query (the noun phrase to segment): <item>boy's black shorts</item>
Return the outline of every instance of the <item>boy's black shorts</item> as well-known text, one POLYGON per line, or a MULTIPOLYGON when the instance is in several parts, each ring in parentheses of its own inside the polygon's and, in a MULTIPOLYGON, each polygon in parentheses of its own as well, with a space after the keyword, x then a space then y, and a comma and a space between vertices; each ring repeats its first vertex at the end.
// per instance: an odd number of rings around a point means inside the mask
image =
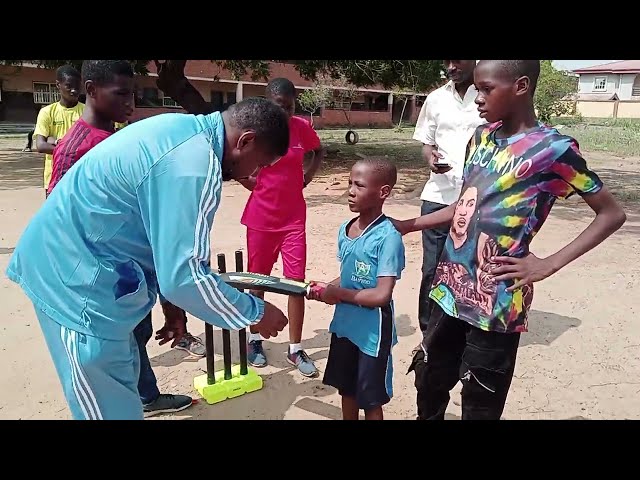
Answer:
POLYGON ((324 384, 336 388, 341 396, 354 397, 360 409, 367 410, 384 405, 389 402, 393 394, 392 386, 393 370, 392 358, 390 348, 382 349, 378 357, 373 357, 364 353, 347 338, 339 337, 334 333, 331 338, 330 350, 323 380, 324 384))

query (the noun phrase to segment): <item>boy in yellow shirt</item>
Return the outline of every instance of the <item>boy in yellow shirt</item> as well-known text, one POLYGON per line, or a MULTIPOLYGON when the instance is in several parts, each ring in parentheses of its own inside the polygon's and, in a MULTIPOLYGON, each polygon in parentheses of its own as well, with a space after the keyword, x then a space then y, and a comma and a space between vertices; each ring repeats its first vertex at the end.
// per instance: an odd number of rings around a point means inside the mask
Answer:
POLYGON ((85 104, 78 101, 81 87, 81 80, 80 71, 69 65, 65 65, 58 68, 56 72, 56 86, 60 92, 60 101, 44 107, 39 111, 34 132, 36 151, 45 154, 44 175, 44 188, 46 193, 51 177, 52 169, 52 154, 57 141, 63 137, 75 122, 82 115, 85 104))

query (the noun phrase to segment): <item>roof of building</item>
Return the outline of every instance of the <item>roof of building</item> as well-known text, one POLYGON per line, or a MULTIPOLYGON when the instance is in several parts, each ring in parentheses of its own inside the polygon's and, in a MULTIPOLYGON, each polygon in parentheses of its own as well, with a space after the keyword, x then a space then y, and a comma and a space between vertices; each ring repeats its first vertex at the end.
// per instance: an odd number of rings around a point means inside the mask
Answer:
POLYGON ((573 70, 573 73, 581 74, 596 73, 640 73, 640 60, 624 60, 593 66, 573 70))

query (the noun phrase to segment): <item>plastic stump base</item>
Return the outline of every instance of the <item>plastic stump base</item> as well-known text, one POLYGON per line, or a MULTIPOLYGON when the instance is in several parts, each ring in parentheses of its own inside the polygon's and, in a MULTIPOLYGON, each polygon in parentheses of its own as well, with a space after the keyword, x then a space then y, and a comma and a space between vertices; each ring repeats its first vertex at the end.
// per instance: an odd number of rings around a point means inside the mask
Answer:
POLYGON ((207 374, 201 375, 194 378, 194 387, 207 402, 209 404, 213 404, 259 390, 263 387, 263 379, 253 369, 249 368, 246 375, 240 375, 240 365, 233 365, 231 370, 232 378, 225 380, 223 370, 215 372, 215 384, 208 384, 207 374))

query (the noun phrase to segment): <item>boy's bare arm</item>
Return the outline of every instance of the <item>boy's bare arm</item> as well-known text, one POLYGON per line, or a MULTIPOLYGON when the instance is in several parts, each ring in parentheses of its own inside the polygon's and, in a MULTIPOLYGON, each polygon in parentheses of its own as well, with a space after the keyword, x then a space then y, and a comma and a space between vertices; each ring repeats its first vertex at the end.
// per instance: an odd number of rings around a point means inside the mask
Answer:
POLYGON ((313 155, 312 159, 306 163, 304 167, 304 182, 305 186, 309 184, 313 179, 321 165, 323 160, 326 155, 326 147, 321 146, 317 149, 312 151, 313 155))
POLYGON ((55 144, 49 142, 48 139, 41 135, 35 135, 35 139, 36 149, 39 153, 52 154, 55 148, 55 144))
POLYGON ((358 289, 350 289, 333 286, 328 287, 326 293, 330 300, 334 299, 338 301, 330 303, 347 303, 370 308, 381 307, 388 304, 391 300, 393 291, 396 281, 396 277, 379 277, 375 288, 358 289))
POLYGON ((238 182, 244 186, 244 187, 250 191, 253 191, 256 185, 257 181, 257 177, 260 170, 258 167, 249 177, 238 179, 238 182))
POLYGON ((396 229, 403 235, 413 232, 436 228, 450 223, 453 218, 456 204, 454 203, 444 208, 432 213, 408 220, 401 220, 391 219, 396 229))
POLYGON ((596 214, 595 218, 583 232, 570 243, 556 253, 543 259, 537 257, 530 253, 527 257, 519 258, 499 256, 494 258, 495 262, 503 264, 492 271, 496 282, 515 278, 515 284, 507 290, 512 291, 524 285, 543 280, 603 242, 607 238, 621 227, 626 222, 626 215, 622 208, 605 186, 598 193, 585 195, 583 198, 596 214))

